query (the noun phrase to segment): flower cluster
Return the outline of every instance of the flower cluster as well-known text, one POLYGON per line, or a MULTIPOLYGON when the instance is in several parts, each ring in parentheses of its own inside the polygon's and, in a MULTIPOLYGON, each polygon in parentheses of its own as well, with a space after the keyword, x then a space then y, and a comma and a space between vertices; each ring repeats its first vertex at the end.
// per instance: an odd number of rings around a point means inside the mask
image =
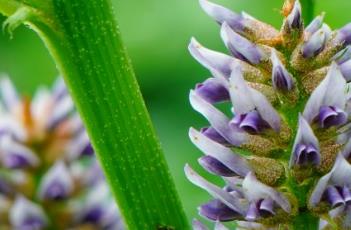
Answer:
POLYGON ((38 230, 43 229, 124 229, 117 207, 109 191, 101 170, 95 157, 94 152, 79 116, 76 112, 62 80, 58 79, 51 90, 44 87, 39 89, 31 101, 27 98, 21 98, 8 77, 1 77, 0 84, 1 105, 0 114, 0 229, 38 230))
MULTIPOLYGON (((282 12, 284 20, 280 31, 258 20, 246 13, 237 14, 221 6, 206 0, 199 0, 200 4, 204 11, 220 25, 220 35, 230 55, 217 52, 204 47, 193 38, 190 43, 189 49, 192 56, 201 64, 208 69, 212 76, 196 86, 190 93, 190 102, 193 108, 208 120, 210 125, 199 130, 191 128, 189 132, 190 140, 205 154, 197 161, 209 173, 222 177, 225 186, 217 186, 196 173, 189 165, 185 165, 185 173, 189 180, 209 193, 214 199, 199 207, 199 215, 216 222, 216 229, 227 229, 221 222, 236 221, 236 225, 244 229, 279 229, 288 227, 302 215, 306 214, 320 218, 320 229, 329 228, 351 229, 351 125, 350 121, 351 103, 348 83, 351 79, 351 23, 333 32, 323 21, 323 14, 315 18, 309 25, 305 26, 302 17, 301 6, 299 0, 285 0, 282 12)), ((196 219, 193 223, 194 229, 208 229, 196 219)))

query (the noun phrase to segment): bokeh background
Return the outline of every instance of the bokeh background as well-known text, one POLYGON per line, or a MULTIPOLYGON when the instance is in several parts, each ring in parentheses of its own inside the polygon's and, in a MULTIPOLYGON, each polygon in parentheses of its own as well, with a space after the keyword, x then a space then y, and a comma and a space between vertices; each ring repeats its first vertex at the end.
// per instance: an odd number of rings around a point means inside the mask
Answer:
MULTIPOLYGON (((208 195, 203 191, 191 185, 185 178, 183 171, 184 164, 188 162, 197 169, 196 159, 202 154, 188 141, 187 131, 190 126, 203 127, 207 122, 198 114, 191 109, 188 100, 188 92, 196 83, 205 79, 209 73, 190 57, 187 48, 190 38, 194 36, 207 47, 225 52, 224 46, 220 39, 218 25, 200 10, 197 0, 112 0, 115 7, 116 16, 119 22, 125 44, 128 50, 150 113, 159 135, 172 173, 189 219, 197 215, 196 206, 208 199, 208 195)), ((6 33, 0 33, 0 72, 9 74, 23 95, 31 96, 37 86, 51 84, 58 75, 55 65, 42 43, 34 32, 22 26, 15 31, 12 40, 10 35, 6 33)), ((284 0, 212 0, 239 12, 243 10, 259 19, 266 21, 279 28, 281 24, 282 17, 279 12, 284 0)), ((339 0, 316 0, 316 13, 326 12, 326 21, 333 28, 337 28, 351 20, 349 9, 351 9, 351 1, 339 0)), ((5 19, 0 16, 0 23, 5 19)))

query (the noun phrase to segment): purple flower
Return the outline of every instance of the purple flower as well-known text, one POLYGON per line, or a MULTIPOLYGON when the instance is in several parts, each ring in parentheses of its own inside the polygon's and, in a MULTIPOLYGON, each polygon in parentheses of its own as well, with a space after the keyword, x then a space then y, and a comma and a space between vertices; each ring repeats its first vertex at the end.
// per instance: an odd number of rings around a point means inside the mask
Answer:
POLYGON ((221 81, 217 78, 209 78, 204 82, 196 85, 196 90, 195 88, 196 93, 210 103, 216 103, 226 101, 228 101, 230 98, 228 90, 224 87, 222 81, 221 81))
POLYGON ((311 128, 306 120, 300 115, 299 120, 298 129, 293 148, 289 164, 291 168, 294 165, 306 166, 309 165, 319 165, 321 156, 320 155, 319 143, 311 128))

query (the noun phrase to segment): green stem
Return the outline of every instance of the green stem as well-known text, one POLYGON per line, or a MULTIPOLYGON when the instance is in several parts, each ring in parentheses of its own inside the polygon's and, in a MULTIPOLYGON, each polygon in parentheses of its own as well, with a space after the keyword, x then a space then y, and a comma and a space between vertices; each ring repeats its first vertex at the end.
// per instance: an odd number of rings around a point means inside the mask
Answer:
POLYGON ((312 215, 311 214, 309 211, 304 212, 300 211, 298 215, 299 216, 296 216, 293 222, 293 230, 299 230, 304 229, 313 230, 317 230, 319 227, 319 218, 312 215))
POLYGON ((114 194, 129 229, 188 229, 188 224, 154 130, 145 106, 129 60, 125 52, 109 0, 11 0, 0 0, 0 11, 9 17, 7 23, 10 30, 22 21, 29 24, 39 35, 46 44, 66 82, 67 86, 80 113, 111 188, 114 194))
POLYGON ((305 24, 306 25, 312 21, 314 16, 314 10, 315 0, 300 0, 302 6, 303 16, 305 24))

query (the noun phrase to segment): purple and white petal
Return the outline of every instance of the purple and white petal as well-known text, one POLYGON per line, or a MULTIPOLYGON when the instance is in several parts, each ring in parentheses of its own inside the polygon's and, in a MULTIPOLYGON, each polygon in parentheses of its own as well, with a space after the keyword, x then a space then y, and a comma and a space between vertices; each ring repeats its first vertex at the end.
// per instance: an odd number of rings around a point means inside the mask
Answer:
POLYGON ((335 55, 333 56, 331 60, 336 62, 339 66, 340 65, 350 60, 351 58, 351 46, 347 46, 347 47, 340 51, 335 55))
POLYGON ((309 164, 318 165, 320 162, 320 153, 319 144, 318 140, 309 124, 304 118, 301 114, 299 117, 298 130, 295 139, 290 160, 289 167, 291 167, 294 165, 304 165, 309 164))
POLYGON ((211 156, 207 155, 198 159, 199 164, 205 169, 209 172, 215 175, 217 175, 225 177, 230 177, 237 176, 237 173, 236 173, 231 170, 218 160, 211 156))
POLYGON ((192 226, 193 230, 209 230, 206 225, 205 225, 198 220, 197 219, 193 219, 192 224, 192 226))
POLYGON ((230 149, 208 138, 201 133, 191 127, 189 131, 189 136, 194 145, 196 145, 204 154, 212 157, 216 159, 229 169, 237 174, 241 176, 245 176, 249 172, 251 171, 245 159, 239 155, 235 153, 230 149))
POLYGON ((299 1, 300 0, 296 0, 294 4, 293 8, 289 15, 287 16, 286 21, 288 28, 296 30, 302 29, 303 25, 303 22, 301 9, 301 5, 299 1))
POLYGON ((327 36, 326 31, 322 28, 321 28, 310 37, 309 40, 304 43, 301 50, 303 58, 310 58, 314 57, 320 53, 324 48, 327 40, 327 36))
POLYGON ((342 74, 348 83, 349 82, 351 81, 351 59, 350 59, 339 65, 340 70, 342 74))
POLYGON ((54 101, 58 101, 65 97, 67 94, 68 96, 68 91, 65 84, 63 79, 62 77, 58 77, 54 83, 53 85, 52 92, 52 96, 54 100, 54 101))
POLYGON ((82 130, 67 144, 66 149, 66 155, 67 159, 72 160, 74 160, 80 157, 85 156, 90 156, 94 154, 94 150, 93 149, 86 131, 82 130))
POLYGON ((351 183, 350 179, 351 177, 351 166, 347 161, 342 154, 339 154, 331 171, 320 179, 314 189, 311 195, 309 200, 309 204, 313 207, 317 206, 317 205, 321 200, 328 186, 331 185, 348 186, 350 189, 351 183))
POLYGON ((51 116, 48 121, 48 129, 56 127, 57 125, 69 117, 69 115, 73 112, 74 108, 74 105, 72 100, 68 94, 67 96, 63 98, 58 102, 56 103, 54 108, 53 109, 51 116))
POLYGON ((48 171, 42 178, 41 183, 39 187, 39 198, 42 200, 60 200, 65 199, 72 193, 74 185, 72 176, 70 174, 68 169, 63 161, 57 161, 48 171))
POLYGON ((16 197, 15 201, 9 213, 9 219, 12 226, 16 229, 43 229, 47 226, 48 222, 48 220, 43 210, 39 205, 34 203, 30 201, 26 198, 22 196, 17 196, 19 197, 16 197))
POLYGON ((232 221, 241 217, 241 216, 242 215, 228 207, 219 200, 217 199, 216 199, 200 206, 199 209, 199 215, 200 215, 210 220, 215 221, 220 221, 224 222, 228 221, 232 221))
POLYGON ((212 104, 225 101, 228 101, 230 98, 228 90, 223 84, 221 80, 217 78, 210 78, 208 79, 202 83, 197 84, 195 88, 195 92, 207 101, 212 104))
POLYGON ((17 106, 20 102, 20 98, 17 92, 17 91, 9 77, 5 75, 1 75, 0 78, 0 92, 3 104, 4 104, 5 108, 9 110, 10 111, 17 106))
POLYGON ((318 118, 320 125, 321 128, 328 128, 332 126, 338 126, 342 125, 346 123, 348 119, 348 115, 345 111, 333 106, 322 106, 320 109, 319 117, 318 118))
POLYGON ((275 50, 273 49, 272 48, 271 59, 273 65, 272 70, 272 84, 275 89, 286 91, 292 89, 294 85, 293 81, 292 76, 286 69, 284 65, 281 62, 277 55, 275 50))
POLYGON ((257 201, 263 199, 270 199, 274 201, 278 206, 282 208, 285 212, 290 213, 291 211, 291 206, 289 201, 283 194, 268 186, 258 181, 252 172, 249 172, 243 181, 242 186, 245 192, 245 195, 249 201, 257 201))
POLYGON ((314 34, 316 32, 322 27, 325 14, 323 12, 322 14, 314 18, 314 20, 305 28, 305 32, 309 33, 310 34, 314 34))
POLYGON ((188 48, 192 56, 201 64, 206 68, 210 70, 214 69, 225 75, 225 76, 229 76, 231 72, 231 63, 233 63, 235 59, 232 57, 228 55, 208 49, 204 47, 194 38, 192 38, 188 48))
POLYGON ((244 208, 243 206, 237 198, 233 196, 228 192, 225 191, 219 187, 209 182, 198 174, 187 164, 184 169, 185 171, 186 176, 190 182, 191 181, 194 184, 207 191, 210 195, 219 200, 231 209, 236 212, 242 215, 244 214, 244 208))
POLYGON ((248 63, 254 64, 258 64, 265 58, 263 53, 262 50, 253 43, 252 42, 233 31, 229 25, 225 22, 222 24, 221 31, 221 36, 225 44, 234 57, 243 61, 250 62, 248 63))
POLYGON ((206 101, 201 97, 194 91, 191 91, 189 96, 191 104, 193 108, 204 116, 209 122, 212 127, 231 144, 236 146, 240 146, 246 139, 246 133, 234 129, 229 126, 229 120, 226 115, 216 108, 211 104, 206 101))
POLYGON ((203 10, 216 21, 217 21, 217 23, 221 24, 225 22, 234 30, 238 32, 242 32, 244 28, 243 22, 243 18, 241 15, 234 12, 222 6, 213 3, 207 0, 199 0, 199 2, 203 10))
POLYGON ((1 161, 4 167, 14 169, 32 167, 38 166, 40 162, 40 161, 37 155, 31 150, 18 142, 14 141, 11 137, 7 136, 0 139, 0 141, 1 161))
POLYGON ((205 128, 201 128, 200 132, 207 137, 212 140, 221 144, 225 145, 229 145, 228 141, 219 134, 214 128, 210 127, 203 127, 205 128))
POLYGON ((346 103, 346 95, 345 90, 346 86, 346 82, 338 66, 334 63, 333 63, 326 77, 312 93, 305 107, 303 114, 304 118, 310 123, 319 116, 322 106, 332 106, 339 109, 344 110, 346 103))
POLYGON ((336 41, 340 44, 344 44, 342 45, 346 46, 350 44, 351 44, 351 23, 348 23, 348 24, 338 30, 336 37, 336 41))
POLYGON ((246 114, 255 110, 259 113, 260 117, 266 122, 278 133, 280 129, 280 124, 281 120, 279 115, 263 94, 254 89, 250 88, 247 84, 244 79, 239 64, 233 67, 233 71, 230 78, 230 93, 231 99, 234 109, 234 114, 239 115, 246 114))

